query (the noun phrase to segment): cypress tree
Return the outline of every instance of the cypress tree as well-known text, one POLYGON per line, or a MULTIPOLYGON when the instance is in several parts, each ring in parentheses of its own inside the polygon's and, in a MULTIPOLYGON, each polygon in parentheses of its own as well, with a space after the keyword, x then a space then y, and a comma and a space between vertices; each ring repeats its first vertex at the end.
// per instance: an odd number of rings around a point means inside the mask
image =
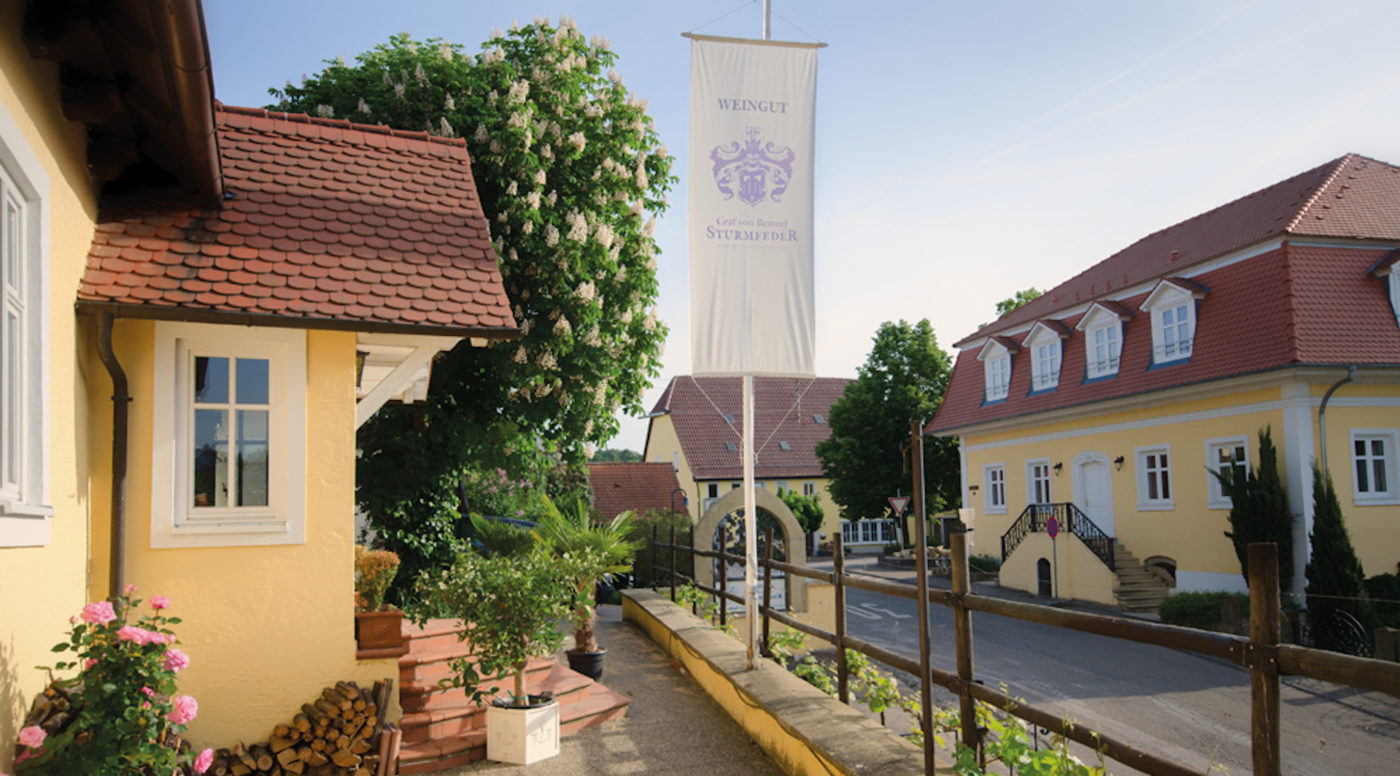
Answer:
POLYGON ((1259 431, 1259 463, 1254 469, 1244 471, 1243 476, 1237 475, 1234 467, 1227 468, 1223 474, 1215 469, 1209 470, 1221 484, 1223 493, 1231 499, 1232 508, 1229 514, 1230 530, 1224 533, 1233 543, 1243 576, 1248 583, 1247 546, 1253 542, 1274 542, 1277 546, 1280 588, 1289 589, 1293 572, 1293 549, 1292 517, 1289 510, 1286 489, 1279 474, 1277 450, 1272 442, 1270 426, 1259 431))
POLYGON ((1329 472, 1322 471, 1314 461, 1313 470, 1314 525, 1311 537, 1311 557, 1305 568, 1309 626, 1321 647, 1334 648, 1341 645, 1332 637, 1339 633, 1333 612, 1344 611, 1363 623, 1367 622, 1363 599, 1363 570, 1352 545, 1329 472))

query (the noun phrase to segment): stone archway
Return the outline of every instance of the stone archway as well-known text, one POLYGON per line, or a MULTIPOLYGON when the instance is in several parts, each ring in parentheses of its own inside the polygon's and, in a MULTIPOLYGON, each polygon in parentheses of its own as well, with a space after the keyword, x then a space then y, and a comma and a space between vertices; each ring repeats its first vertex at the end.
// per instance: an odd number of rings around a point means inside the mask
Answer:
MULTIPOLYGON (((785 503, 767 489, 755 488, 757 508, 768 512, 776 518, 782 528, 788 563, 800 566, 806 566, 805 543, 801 527, 785 503)), ((701 517, 693 533, 695 548, 709 550, 720 522, 726 515, 744 509, 744 493, 742 488, 734 488, 711 504, 701 517)), ((788 610, 806 612, 806 578, 788 575, 788 610)), ((694 569, 697 584, 709 588, 715 588, 713 564, 697 557, 694 569)))

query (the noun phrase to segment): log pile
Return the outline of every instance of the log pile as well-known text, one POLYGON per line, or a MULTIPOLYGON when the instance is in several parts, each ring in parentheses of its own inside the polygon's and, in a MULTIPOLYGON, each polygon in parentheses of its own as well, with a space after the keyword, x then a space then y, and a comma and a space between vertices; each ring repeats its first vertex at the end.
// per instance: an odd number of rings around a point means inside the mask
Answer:
POLYGON ((392 690, 393 679, 375 682, 373 689, 362 688, 353 682, 340 681, 322 690, 318 698, 303 705, 289 722, 274 727, 268 740, 245 746, 242 742, 231 749, 218 749, 208 773, 218 776, 381 776, 390 764, 381 760, 380 737, 392 690))

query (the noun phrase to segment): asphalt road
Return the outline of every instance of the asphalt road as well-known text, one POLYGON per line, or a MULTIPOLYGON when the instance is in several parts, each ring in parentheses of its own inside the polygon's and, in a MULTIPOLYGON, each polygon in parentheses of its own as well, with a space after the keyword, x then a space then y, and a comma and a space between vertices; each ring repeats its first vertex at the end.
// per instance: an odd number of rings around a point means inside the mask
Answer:
MULTIPOLYGON (((1251 773, 1249 673, 1231 664, 1190 653, 973 612, 974 677, 992 687, 1004 683, 1012 695, 1203 773, 1251 773)), ((1309 679, 1285 678, 1281 695, 1283 768, 1285 774, 1368 776, 1400 775, 1400 698, 1354 690, 1309 679)), ((848 589, 847 632, 915 658, 918 653, 915 601, 848 589)), ((950 610, 934 605, 930 614, 933 665, 954 672, 954 634, 950 610)), ((914 582, 913 572, 884 571, 859 559, 847 570, 914 582)), ((999 589, 989 583, 975 583, 975 592, 991 594, 999 589)), ((1132 774, 1137 772, 1110 761, 1110 774, 1132 774)), ((917 679, 906 675, 901 683, 917 692, 917 679)), ((934 585, 947 587, 947 581, 935 578, 934 585)), ((952 696, 944 694, 944 705, 951 705, 952 696)))

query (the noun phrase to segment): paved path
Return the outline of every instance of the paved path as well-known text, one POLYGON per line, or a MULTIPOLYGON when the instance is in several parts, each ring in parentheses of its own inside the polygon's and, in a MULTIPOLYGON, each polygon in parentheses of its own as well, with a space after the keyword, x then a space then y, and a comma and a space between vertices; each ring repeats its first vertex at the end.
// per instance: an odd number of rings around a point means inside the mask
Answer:
MULTIPOLYGON (((1223 765, 1232 774, 1250 773, 1250 706, 1248 673, 1235 665, 1190 653, 980 613, 973 613, 975 675, 991 687, 1005 681, 1012 694, 1202 772, 1223 765)), ((1298 677, 1284 677, 1282 692, 1284 774, 1368 774, 1394 776, 1400 769, 1400 699, 1298 677)), ((849 589, 847 631, 913 657, 918 654, 915 601, 849 589)), ((932 662, 941 669, 954 670, 953 629, 947 608, 932 606, 931 615, 932 662)), ((847 563, 848 570, 914 583, 915 572, 882 569, 863 557, 847 563)), ((976 593, 1042 603, 1033 596, 987 583, 972 583, 976 593)), ((1076 602, 1071 608, 1122 615, 1122 611, 1076 602)), ((1110 761, 1108 770, 1115 775, 1137 772, 1110 761)), ((949 587, 948 579, 933 578, 934 587, 949 587)), ((902 677, 909 687, 918 688, 914 677, 902 677)))
POLYGON ((619 606, 600 606, 599 641, 608 650, 602 683, 632 698, 627 717, 562 738, 560 756, 524 767, 482 761, 447 773, 459 776, 481 774, 535 776, 597 776, 655 774, 682 776, 782 776, 782 772, 733 720, 686 675, 682 674, 642 632, 621 620, 619 606))

